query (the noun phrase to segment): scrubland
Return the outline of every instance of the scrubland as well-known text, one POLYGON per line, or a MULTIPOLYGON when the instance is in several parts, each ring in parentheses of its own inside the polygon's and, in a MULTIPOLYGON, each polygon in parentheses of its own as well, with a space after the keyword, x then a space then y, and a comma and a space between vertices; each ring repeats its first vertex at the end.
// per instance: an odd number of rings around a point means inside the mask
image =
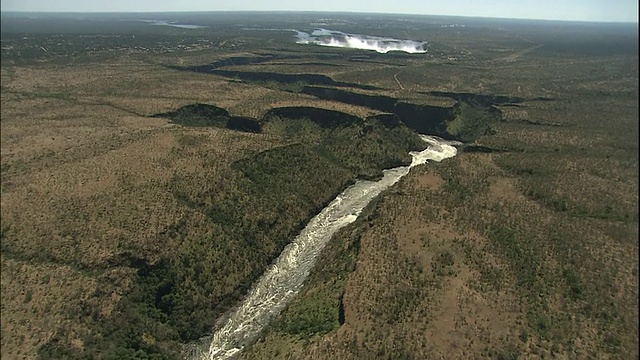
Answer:
POLYGON ((281 358, 393 359, 436 358, 638 358, 638 67, 637 34, 609 28, 504 24, 500 31, 490 21, 443 29, 436 20, 421 19, 409 30, 388 19, 389 35, 432 38, 428 55, 373 54, 344 49, 306 47, 277 32, 247 33, 230 27, 204 29, 185 37, 172 28, 130 38, 104 37, 105 46, 89 51, 77 44, 95 40, 68 34, 61 40, 39 30, 33 34, 13 33, 3 28, 1 83, 2 358, 179 358, 184 344, 211 334, 217 321, 239 301, 261 273, 314 214, 356 178, 375 178, 381 169, 409 162, 408 152, 422 146, 408 121, 440 122, 442 134, 482 147, 483 152, 463 151, 445 162, 421 165, 367 207, 360 219, 340 232, 328 245, 301 293, 253 345, 239 355, 248 359, 281 358), (430 118, 427 113, 398 111, 399 124, 372 117, 386 111, 347 101, 348 97, 320 98, 303 91, 312 85, 451 110, 451 118, 430 118), (186 126, 166 114, 192 104, 209 104, 261 123, 260 132, 237 131, 221 126, 186 126), (273 108, 320 108, 357 121, 329 126, 308 116, 265 117, 273 108), (234 57, 256 56, 275 55, 263 64, 230 65, 220 69, 238 72, 234 77, 188 69, 234 57), (519 97, 517 102, 483 105, 428 94, 433 91, 519 97), (255 73, 323 75, 340 84, 316 84, 319 78, 303 76, 290 83, 275 75, 255 80, 255 73), (36 51, 42 44, 50 53, 36 51))

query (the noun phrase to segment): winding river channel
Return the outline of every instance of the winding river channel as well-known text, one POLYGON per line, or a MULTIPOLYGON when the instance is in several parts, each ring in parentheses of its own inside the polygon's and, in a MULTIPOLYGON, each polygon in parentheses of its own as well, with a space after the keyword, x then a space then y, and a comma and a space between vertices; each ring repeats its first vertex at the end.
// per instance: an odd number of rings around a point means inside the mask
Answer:
POLYGON ((213 334, 209 348, 197 351, 196 359, 229 359, 234 357, 247 345, 256 339, 268 322, 282 311, 302 287, 304 280, 308 275, 321 251, 337 230, 355 221, 367 204, 383 191, 395 184, 415 166, 423 164, 430 160, 439 162, 456 155, 457 151, 453 145, 460 145, 460 143, 447 141, 433 136, 420 135, 427 145, 425 150, 418 152, 411 152, 412 160, 411 165, 384 170, 382 179, 375 181, 360 180, 346 189, 308 223, 298 236, 284 249, 274 264, 270 266, 254 286, 243 302, 239 306, 213 334))

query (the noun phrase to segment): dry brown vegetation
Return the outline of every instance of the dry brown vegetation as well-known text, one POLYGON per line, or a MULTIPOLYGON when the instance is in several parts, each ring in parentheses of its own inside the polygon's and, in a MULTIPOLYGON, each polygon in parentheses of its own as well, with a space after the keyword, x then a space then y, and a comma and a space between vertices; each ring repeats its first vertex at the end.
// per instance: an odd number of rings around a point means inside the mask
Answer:
MULTIPOLYGON (((638 358, 638 62, 637 50, 582 52, 591 42, 588 31, 574 43, 549 37, 544 29, 523 29, 526 40, 509 32, 466 30, 461 34, 437 30, 429 57, 371 57, 372 62, 354 62, 334 48, 317 50, 340 55, 330 62, 309 57, 274 60, 263 65, 231 66, 234 70, 324 74, 338 81, 378 86, 383 89, 352 92, 386 95, 421 104, 451 107, 453 100, 420 93, 427 90, 522 96, 524 103, 500 107, 504 122, 492 125, 495 134, 482 136, 477 143, 502 152, 463 153, 440 164, 431 163, 416 169, 369 207, 362 217, 332 240, 299 296, 242 357, 249 359, 280 358, 390 359, 451 358, 638 358)), ((272 107, 311 106, 367 117, 380 111, 301 94, 280 83, 255 83, 166 67, 205 64, 232 56, 254 56, 257 42, 252 39, 232 50, 226 47, 161 54, 124 52, 1 63, 1 99, 2 359, 33 358, 60 355, 98 357, 91 349, 102 349, 98 334, 117 327, 137 326, 139 331, 124 334, 151 353, 175 355, 182 341, 213 329, 213 320, 184 336, 173 329, 190 327, 155 315, 134 307, 164 278, 183 279, 176 294, 190 299, 180 316, 205 322, 227 311, 310 216, 356 175, 357 171, 338 166, 283 134, 288 127, 275 120, 260 135, 217 128, 183 127, 164 119, 147 117, 196 103, 215 104, 235 115, 259 118, 272 107), (266 172, 262 189, 252 160, 259 159, 264 166, 287 163, 272 149, 287 149, 306 162, 297 177, 283 178, 266 172), (292 192, 279 199, 262 194, 276 187, 292 192), (151 285, 143 283, 148 269, 151 285)), ((351 131, 323 132, 303 121, 309 136, 299 138, 319 146, 333 135, 344 141, 351 131)), ((363 149, 372 157, 380 149, 363 149)), ((241 45, 240 35, 228 38, 241 45)), ((368 165, 350 161, 362 170, 368 165)))
MULTIPOLYGON (((251 159, 244 168, 238 164, 266 150, 287 147, 293 141, 272 126, 260 135, 213 128, 189 128, 171 124, 167 119, 147 117, 194 103, 208 103, 226 107, 232 114, 259 117, 273 107, 302 105, 345 111, 363 118, 377 111, 225 80, 211 75, 178 71, 126 56, 106 61, 64 65, 47 63, 2 67, 2 277, 3 357, 70 356, 95 356, 96 334, 107 335, 101 324, 117 319, 144 331, 137 340, 153 347, 154 337, 166 334, 137 323, 151 320, 132 320, 130 304, 145 303, 136 296, 152 290, 136 290, 144 269, 164 268, 168 261, 177 273, 161 273, 160 278, 185 277, 187 281, 178 286, 209 304, 186 306, 184 316, 197 318, 205 327, 180 337, 202 336, 210 331, 217 316, 233 305, 305 221, 356 175, 325 160, 309 150, 289 148, 302 161, 301 165, 275 157, 276 172, 260 174, 268 188, 250 188, 261 179, 243 180, 242 171, 259 170, 251 159), (293 174, 286 184, 268 183, 280 176, 279 172, 293 174), (215 281, 197 278, 201 272, 215 274, 215 281), (193 269, 181 270, 181 260, 190 263, 193 269), (201 289, 198 281, 206 281, 212 289, 201 289), (204 308, 205 313, 190 310, 192 306, 204 308), (248 248, 244 242, 253 241, 254 248, 248 248), (284 191, 285 198, 272 198, 284 191), (252 231, 252 241, 244 234, 252 231), (287 164, 298 171, 287 170, 287 164)), ((169 346, 159 340, 153 351, 178 350, 177 335, 170 334, 169 346)), ((379 165, 371 164, 357 165, 366 172, 379 165)), ((167 57, 159 56, 153 61, 171 63, 167 57)), ((334 134, 337 139, 351 136, 349 132, 334 134)), ((408 159, 407 149, 401 148, 402 159, 408 159)))
MULTIPOLYGON (((487 154, 463 153, 440 164, 431 163, 416 169, 372 206, 369 215, 337 236, 326 251, 305 289, 259 341, 242 354, 242 358, 324 359, 521 358, 638 358, 638 122, 637 53, 631 57, 607 55, 574 58, 569 52, 552 57, 539 52, 545 45, 519 52, 506 67, 474 60, 445 66, 428 63, 402 70, 418 86, 429 80, 430 90, 508 94, 517 96, 554 98, 553 101, 527 101, 517 106, 501 106, 504 121, 495 126, 496 134, 478 139, 481 144, 506 151, 487 154), (317 324, 307 331, 288 326, 294 320, 304 323, 329 323, 328 329, 317 324), (307 310, 311 306, 334 309, 323 317, 307 310), (332 268, 325 265, 333 259, 338 259, 332 268)), ((472 52, 482 51, 479 44, 466 44, 472 52)))
MULTIPOLYGON (((505 123, 497 130, 498 134, 480 141, 513 151, 526 145, 527 152, 480 154, 463 153, 441 164, 429 164, 412 172, 376 204, 369 217, 342 232, 327 249, 321 267, 311 278, 304 292, 261 339, 242 356, 247 359, 272 358, 452 358, 637 358, 638 291, 637 158, 635 153, 618 152, 617 161, 602 145, 594 146, 589 130, 564 127, 558 131, 546 126, 505 123), (323 331, 306 335, 281 327, 288 318, 300 316, 298 302, 319 303, 317 292, 339 281, 338 289, 328 292, 334 308, 342 302, 345 320, 325 335, 323 331), (346 271, 326 269, 326 262, 347 251, 353 259, 346 271)), ((558 121, 555 114, 536 121, 558 121)), ((626 116, 631 124, 636 115, 626 116)), ((615 110, 599 109, 603 114, 615 110)), ((607 146, 616 147, 615 139, 607 146)))
MULTIPOLYGON (((191 226, 193 233, 206 231, 197 215, 180 206, 169 188, 176 174, 183 175, 225 171, 230 163, 250 152, 268 149, 280 143, 277 139, 215 129, 191 129, 169 124, 166 119, 153 119, 144 116, 197 101, 211 101, 217 91, 228 94, 227 89, 204 75, 183 83, 170 81, 174 73, 161 67, 150 72, 147 65, 125 62, 113 66, 113 80, 95 81, 102 66, 63 68, 17 68, 11 80, 6 82, 3 76, 2 107, 2 224, 3 228, 2 271, 2 354, 8 358, 21 356, 34 357, 39 346, 46 342, 75 315, 83 302, 99 289, 106 295, 99 299, 100 316, 107 316, 128 285, 134 270, 126 266, 109 266, 114 257, 128 249, 137 249, 136 256, 154 261, 175 251, 181 245, 167 235, 167 230, 183 219, 191 226), (148 91, 129 85, 129 91, 100 96, 111 89, 119 89, 124 78, 130 83, 143 82, 149 86, 148 91), (207 162, 204 153, 216 158, 218 163, 207 162), (158 98, 150 89, 157 89, 158 98)), ((241 86, 237 86, 236 98, 246 99, 241 86)), ((234 103, 233 96, 226 96, 229 105, 234 103)), ((192 183, 196 190, 205 184, 192 183)))

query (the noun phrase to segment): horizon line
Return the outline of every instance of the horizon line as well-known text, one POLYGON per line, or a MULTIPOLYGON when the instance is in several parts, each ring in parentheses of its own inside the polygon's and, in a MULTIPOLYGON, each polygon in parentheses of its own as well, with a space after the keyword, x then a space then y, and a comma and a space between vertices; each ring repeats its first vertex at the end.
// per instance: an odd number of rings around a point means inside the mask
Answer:
POLYGON ((418 17, 443 17, 473 19, 519 20, 558 22, 585 23, 612 24, 628 24, 639 25, 638 19, 629 21, 617 20, 587 20, 565 19, 533 18, 511 17, 499 17, 460 15, 432 14, 400 13, 379 12, 373 11, 356 11, 350 10, 336 11, 314 10, 158 10, 122 11, 84 11, 62 10, 35 11, 27 10, 1 10, 0 14, 9 13, 38 14, 146 14, 154 14, 197 13, 311 13, 334 14, 364 14, 387 15, 394 15, 418 17))

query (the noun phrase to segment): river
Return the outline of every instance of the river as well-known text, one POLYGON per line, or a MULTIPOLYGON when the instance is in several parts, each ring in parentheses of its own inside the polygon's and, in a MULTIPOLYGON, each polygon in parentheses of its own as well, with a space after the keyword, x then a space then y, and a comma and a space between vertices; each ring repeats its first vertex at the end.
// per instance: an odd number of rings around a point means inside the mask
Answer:
POLYGON ((213 334, 209 347, 193 350, 191 358, 213 360, 234 358, 247 345, 256 340, 262 330, 270 320, 280 313, 299 291, 321 251, 337 230, 355 221, 367 204, 383 191, 395 184, 415 166, 423 164, 430 160, 438 162, 456 155, 457 151, 453 145, 460 145, 460 143, 448 141, 432 136, 420 135, 427 145, 425 150, 418 152, 411 152, 412 160, 411 165, 384 170, 382 179, 378 181, 360 180, 346 189, 318 214, 310 220, 308 224, 291 243, 287 245, 273 265, 268 268, 239 306, 213 334))

